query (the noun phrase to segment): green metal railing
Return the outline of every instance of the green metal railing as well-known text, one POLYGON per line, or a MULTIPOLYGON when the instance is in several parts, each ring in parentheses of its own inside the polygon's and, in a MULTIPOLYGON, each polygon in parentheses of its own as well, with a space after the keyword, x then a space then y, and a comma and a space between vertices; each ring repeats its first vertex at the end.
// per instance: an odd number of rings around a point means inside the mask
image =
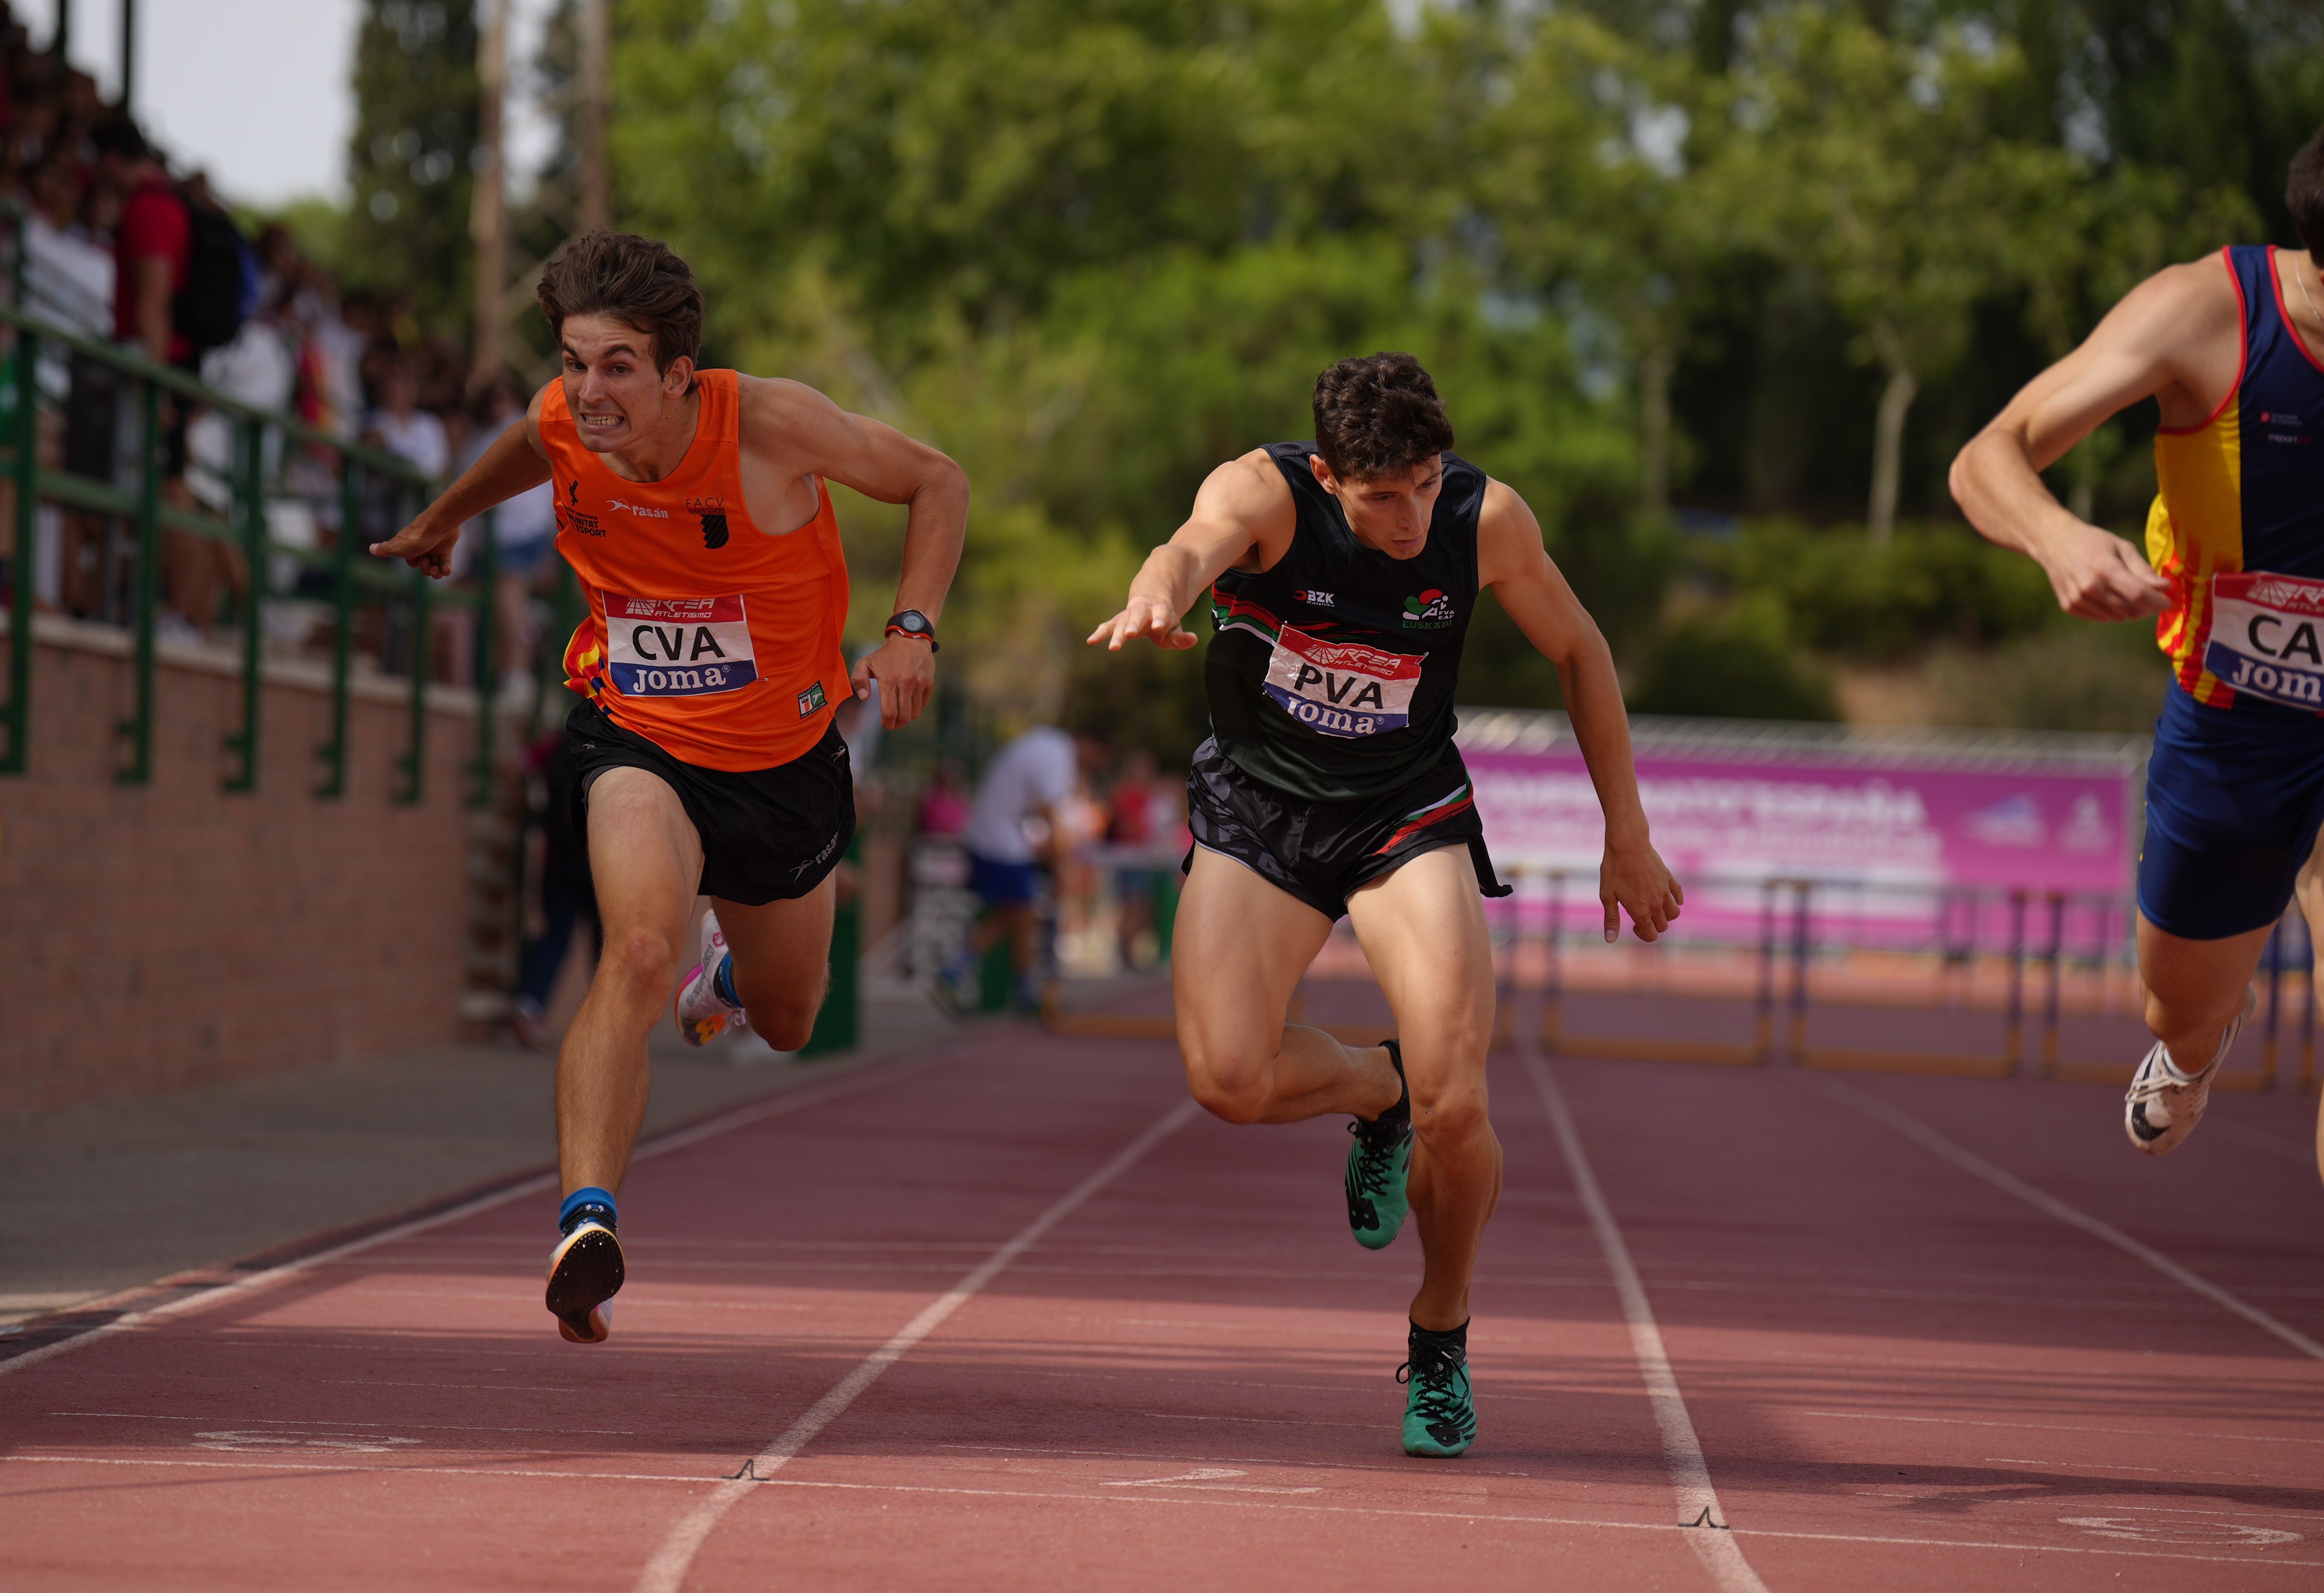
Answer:
MULTIPOLYGON (((492 800, 494 719, 491 700, 497 639, 493 585, 498 565, 493 514, 483 517, 474 583, 440 590, 418 572, 356 556, 366 513, 384 488, 399 523, 432 497, 438 486, 404 459, 230 398, 137 353, 51 326, 14 305, 0 304, 0 325, 15 333, 14 418, 0 465, 15 486, 6 700, 0 706, 0 774, 25 774, 30 763, 35 556, 38 509, 44 502, 114 517, 134 527, 134 574, 123 622, 133 636, 133 706, 117 726, 125 747, 116 779, 139 786, 152 779, 154 715, 154 636, 165 529, 235 544, 248 566, 247 596, 240 606, 241 723, 226 735, 225 790, 250 793, 259 782, 265 618, 273 568, 280 560, 327 576, 331 622, 329 734, 317 749, 318 798, 346 796, 358 620, 366 603, 408 614, 403 665, 409 679, 410 739, 397 760, 396 801, 416 805, 425 793, 430 610, 438 602, 475 609, 476 743, 468 768, 472 806, 492 800), (40 359, 46 349, 77 355, 136 384, 134 487, 42 466, 39 461, 40 359), (161 405, 165 394, 217 410, 235 428, 229 467, 232 512, 222 518, 178 507, 163 498, 161 405), (338 524, 328 549, 291 546, 272 537, 269 503, 317 498, 284 487, 296 464, 336 460, 338 524), (267 479, 268 437, 280 438, 278 479, 267 479)), ((22 305, 22 248, 17 249, 18 305, 22 305)))

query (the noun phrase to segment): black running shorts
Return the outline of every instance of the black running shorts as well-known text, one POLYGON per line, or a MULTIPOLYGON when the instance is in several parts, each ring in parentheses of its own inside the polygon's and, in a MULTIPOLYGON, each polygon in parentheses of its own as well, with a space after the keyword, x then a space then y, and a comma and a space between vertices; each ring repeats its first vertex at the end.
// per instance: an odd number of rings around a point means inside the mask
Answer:
POLYGON ((618 724, 593 702, 584 701, 568 716, 566 738, 577 769, 572 801, 575 822, 586 834, 586 802, 589 787, 609 769, 639 768, 659 777, 678 796, 697 832, 705 855, 698 893, 749 907, 803 897, 816 889, 841 861, 855 832, 852 769, 846 744, 835 726, 807 754, 770 769, 743 772, 715 770, 681 762, 650 740, 618 724))
POLYGON ((1196 844, 1240 861, 1280 889, 1333 919, 1345 916, 1349 894, 1425 852, 1456 844, 1469 847, 1482 894, 1498 898, 1510 893, 1498 879, 1486 848, 1469 778, 1457 749, 1449 745, 1434 769, 1401 788, 1372 797, 1325 802, 1293 796, 1253 778, 1227 759, 1213 740, 1206 740, 1194 754, 1188 778, 1189 826, 1196 844))

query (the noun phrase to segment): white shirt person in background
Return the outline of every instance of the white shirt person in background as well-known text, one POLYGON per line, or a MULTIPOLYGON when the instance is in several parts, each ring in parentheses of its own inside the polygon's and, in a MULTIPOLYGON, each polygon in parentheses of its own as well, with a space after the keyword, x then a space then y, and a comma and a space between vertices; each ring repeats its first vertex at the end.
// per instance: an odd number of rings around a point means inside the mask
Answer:
POLYGON ((1040 1004, 1033 976, 1038 947, 1038 884, 1042 865, 1058 861, 1070 850, 1072 831, 1061 819, 1083 777, 1104 766, 1109 751, 1101 737, 1040 725, 1020 734, 992 758, 982 773, 968 824, 960 837, 970 860, 971 885, 980 898, 983 912, 966 944, 940 978, 938 994, 957 1008, 975 1006, 975 970, 989 949, 1006 939, 1011 947, 1016 1003, 1028 1010, 1040 1004))

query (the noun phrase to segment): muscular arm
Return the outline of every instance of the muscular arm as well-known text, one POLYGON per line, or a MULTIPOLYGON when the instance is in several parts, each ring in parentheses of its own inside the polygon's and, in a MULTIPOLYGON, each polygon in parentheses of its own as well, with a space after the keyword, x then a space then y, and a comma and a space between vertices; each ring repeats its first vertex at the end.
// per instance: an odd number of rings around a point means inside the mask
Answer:
POLYGON ((1221 574, 1248 558, 1259 567, 1268 567, 1286 551, 1296 529, 1296 502, 1273 458, 1261 449, 1214 468, 1199 491, 1191 515, 1167 542, 1154 549, 1131 584, 1123 609, 1101 625, 1085 640, 1118 652, 1125 642, 1144 638, 1165 649, 1182 649, 1195 646, 1198 639, 1181 626, 1180 620, 1221 574))
POLYGON ((1640 939, 1652 942, 1679 916, 1683 891, 1652 846, 1637 787, 1627 714, 1610 651, 1598 628, 1546 553, 1536 519, 1513 489, 1493 481, 1487 488, 1479 527, 1480 576, 1532 645, 1556 668, 1571 721, 1604 815, 1606 841, 1600 883, 1608 941, 1618 938, 1620 911, 1627 911, 1640 939))
MULTIPOLYGON (((934 622, 939 618, 962 556, 970 497, 969 481, 960 466, 942 452, 875 419, 844 411, 820 392, 791 381, 747 381, 741 416, 743 449, 782 461, 786 469, 837 482, 877 501, 908 507, 895 610, 918 609, 934 622)), ((882 724, 892 730, 911 723, 926 707, 935 682, 933 649, 927 641, 891 636, 853 668, 853 686, 858 697, 867 696, 871 680, 880 680, 882 724)))
POLYGON ((448 489, 421 511, 412 522, 386 541, 369 545, 374 556, 400 558, 435 579, 449 575, 453 551, 463 526, 486 511, 550 479, 551 468, 537 431, 540 398, 537 394, 524 420, 511 425, 448 489))
POLYGON ((1957 456, 1949 477, 1953 495, 1974 527, 1990 541, 2033 557, 2048 576, 2061 609, 2082 617, 2113 622, 2159 613, 2170 603, 2170 588, 2129 543, 2070 514, 2051 493, 2039 474, 2111 416, 2148 397, 2160 400, 2166 427, 2200 426, 2232 386, 2239 363, 2242 309, 2231 279, 2215 258, 2166 269, 2139 286, 2116 305, 2080 347, 2027 384, 1957 456))

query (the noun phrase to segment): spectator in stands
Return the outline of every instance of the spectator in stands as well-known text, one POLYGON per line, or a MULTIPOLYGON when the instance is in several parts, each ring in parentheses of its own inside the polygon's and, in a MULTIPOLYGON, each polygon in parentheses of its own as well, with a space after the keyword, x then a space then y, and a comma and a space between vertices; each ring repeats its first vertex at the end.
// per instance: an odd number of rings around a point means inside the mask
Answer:
MULTIPOLYGON (((1145 749, 1133 749, 1126 755, 1109 795, 1106 842, 1112 846, 1151 850, 1164 838, 1157 824, 1157 760, 1145 749)), ((1150 935, 1156 926, 1156 898, 1161 882, 1161 872, 1150 861, 1118 868, 1113 875, 1117 909, 1116 934, 1120 959, 1125 967, 1138 967, 1147 959, 1141 937, 1150 935)))
MULTIPOLYGON (((157 364, 191 370, 195 352, 191 339, 175 322, 175 303, 188 283, 191 269, 192 222, 185 201, 133 122, 124 115, 102 124, 95 135, 100 179, 124 196, 115 245, 115 336, 157 364)), ((157 633, 180 641, 197 641, 216 617, 219 581, 236 582, 238 566, 230 545, 189 532, 165 529, 163 571, 170 608, 157 625, 157 633)), ((163 493, 179 509, 193 506, 184 481, 190 407, 171 394, 161 399, 163 493)))
MULTIPOLYGON (((98 341, 113 333, 115 262, 109 242, 92 237, 82 224, 79 167, 69 155, 55 152, 32 174, 24 230, 26 309, 50 324, 98 341)), ((60 410, 44 410, 40 419, 42 465, 108 483, 112 478, 116 391, 112 371, 97 360, 51 345, 43 345, 39 376, 43 397, 60 410)), ((40 512, 40 594, 45 603, 85 617, 100 610, 105 517, 43 503, 40 512)))
POLYGON ((418 373, 409 361, 397 359, 384 364, 380 385, 380 402, 365 425, 366 439, 415 465, 434 481, 446 480, 451 462, 450 445, 445 424, 438 416, 418 407, 420 388, 418 373))
MULTIPOLYGON (((493 598, 499 630, 499 698, 504 705, 519 709, 530 704, 536 686, 531 666, 540 630, 533 602, 548 568, 555 529, 553 487, 547 482, 499 505, 494 519, 497 581, 493 598)), ((512 425, 522 423, 528 395, 514 376, 504 373, 487 384, 475 406, 475 430, 454 473, 464 471, 512 425)))
POLYGON ((1023 732, 994 756, 983 773, 963 841, 971 863, 971 884, 984 909, 967 943, 941 977, 938 993, 958 1008, 972 1005, 969 981, 986 952, 1005 939, 1011 948, 1018 1005, 1028 1011, 1039 1006, 1039 992, 1034 980, 1039 925, 1037 906, 1041 865, 1058 862, 1072 850, 1073 832, 1068 811, 1084 775, 1102 767, 1107 750, 1102 739, 1091 733, 1070 734, 1056 727, 1039 726, 1023 732))
POLYGON ((948 758, 938 760, 919 803, 916 817, 918 833, 927 837, 947 838, 957 835, 964 829, 972 815, 972 804, 963 793, 961 770, 956 761, 948 758))
POLYGON ((576 925, 587 921, 602 956, 603 934, 585 840, 574 821, 572 805, 576 769, 562 726, 541 737, 527 753, 528 789, 542 843, 539 880, 540 932, 521 948, 519 984, 512 1000, 512 1027, 518 1041, 531 1050, 544 1049, 549 1040, 541 1021, 569 952, 576 925))

